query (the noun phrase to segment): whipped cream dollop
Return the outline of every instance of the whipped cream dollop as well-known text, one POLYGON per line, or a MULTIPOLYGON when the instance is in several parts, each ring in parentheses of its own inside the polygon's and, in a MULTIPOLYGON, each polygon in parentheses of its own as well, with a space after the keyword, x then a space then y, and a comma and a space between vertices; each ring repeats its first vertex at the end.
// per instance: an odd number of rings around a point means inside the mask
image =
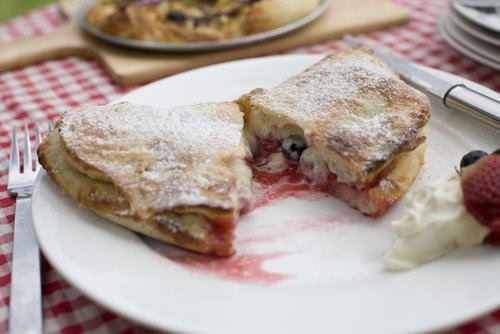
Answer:
POLYGON ((392 222, 393 242, 392 249, 384 256, 384 263, 387 270, 408 270, 447 254, 456 249, 480 244, 489 232, 488 228, 480 224, 467 212, 463 204, 463 197, 459 176, 455 175, 449 178, 444 179, 410 194, 406 199, 407 211, 401 219, 392 222))

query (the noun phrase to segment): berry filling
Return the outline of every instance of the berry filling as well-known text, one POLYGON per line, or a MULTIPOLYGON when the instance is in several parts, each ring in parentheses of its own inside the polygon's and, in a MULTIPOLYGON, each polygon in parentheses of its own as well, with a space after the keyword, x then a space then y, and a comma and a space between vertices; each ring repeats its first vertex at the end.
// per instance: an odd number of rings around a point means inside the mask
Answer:
MULTIPOLYGON (((370 195, 370 190, 384 182, 384 177, 390 170, 390 166, 368 183, 356 183, 350 184, 338 182, 336 175, 329 170, 327 165, 313 148, 308 148, 305 140, 301 136, 293 135, 286 137, 281 141, 273 136, 268 134, 262 137, 257 136, 258 145, 252 163, 253 177, 256 182, 265 186, 269 186, 278 184, 277 188, 289 194, 306 190, 325 193, 342 199, 369 216, 376 216, 382 213, 393 204, 394 200, 388 199, 374 201, 370 195), (282 187, 285 183, 288 187, 282 187)), ((257 203, 262 202, 258 199, 257 203)))
POLYGON ((210 224, 211 228, 211 235, 209 244, 212 245, 213 251, 212 249, 213 254, 220 256, 226 256, 234 254, 235 250, 231 246, 234 239, 234 231, 236 226, 237 216, 233 217, 233 218, 223 221, 214 222, 213 224, 210 224))
POLYGON ((230 2, 224 3, 222 2, 214 9, 209 6, 215 6, 215 1, 208 1, 200 1, 196 6, 202 14, 196 15, 189 15, 179 10, 172 10, 167 13, 165 18, 169 21, 178 23, 191 22, 196 26, 203 24, 207 24, 215 20, 227 17, 236 17, 248 6, 261 0, 242 0, 235 2, 230 2))

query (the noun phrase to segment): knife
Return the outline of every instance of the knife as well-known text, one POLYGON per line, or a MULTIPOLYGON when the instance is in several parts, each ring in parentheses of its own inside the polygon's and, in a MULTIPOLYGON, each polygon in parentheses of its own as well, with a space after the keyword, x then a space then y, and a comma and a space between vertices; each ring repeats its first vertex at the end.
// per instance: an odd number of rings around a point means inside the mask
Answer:
MULTIPOLYGON (((486 95, 471 88, 464 84, 453 84, 441 79, 434 75, 429 73, 397 56, 391 55, 371 47, 377 56, 383 60, 386 64, 400 74, 407 81, 422 90, 426 91, 442 100, 443 104, 448 107, 468 114, 490 125, 499 131, 500 127, 500 100, 486 95)), ((344 41, 350 45, 368 45, 364 42, 350 36, 345 36, 344 41)))

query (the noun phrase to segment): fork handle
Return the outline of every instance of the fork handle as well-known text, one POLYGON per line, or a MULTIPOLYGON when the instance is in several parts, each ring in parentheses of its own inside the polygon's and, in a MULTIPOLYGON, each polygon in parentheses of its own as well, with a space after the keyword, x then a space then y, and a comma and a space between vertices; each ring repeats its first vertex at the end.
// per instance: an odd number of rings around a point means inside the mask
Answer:
POLYGON ((9 334, 35 334, 42 333, 42 302, 41 285, 40 254, 33 227, 31 203, 31 198, 24 196, 18 196, 16 203, 15 214, 11 282, 10 295, 9 334))

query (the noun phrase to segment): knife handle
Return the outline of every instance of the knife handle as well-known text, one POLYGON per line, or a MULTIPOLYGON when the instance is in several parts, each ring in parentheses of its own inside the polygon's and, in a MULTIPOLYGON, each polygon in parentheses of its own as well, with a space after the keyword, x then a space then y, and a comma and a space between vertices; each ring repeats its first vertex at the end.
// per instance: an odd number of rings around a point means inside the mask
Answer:
POLYGON ((458 85, 451 88, 446 95, 444 99, 445 105, 451 108, 462 111, 492 126, 499 131, 500 127, 500 101, 494 99, 471 89, 463 85, 458 85))

